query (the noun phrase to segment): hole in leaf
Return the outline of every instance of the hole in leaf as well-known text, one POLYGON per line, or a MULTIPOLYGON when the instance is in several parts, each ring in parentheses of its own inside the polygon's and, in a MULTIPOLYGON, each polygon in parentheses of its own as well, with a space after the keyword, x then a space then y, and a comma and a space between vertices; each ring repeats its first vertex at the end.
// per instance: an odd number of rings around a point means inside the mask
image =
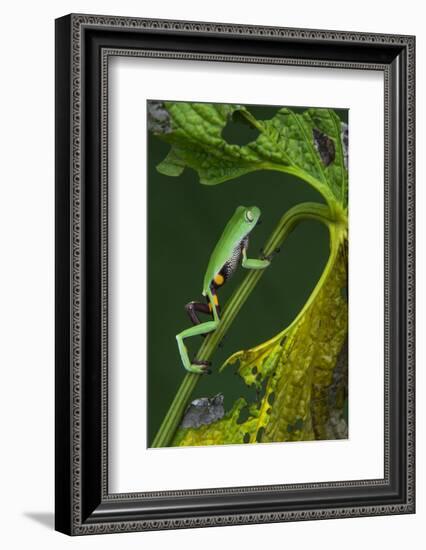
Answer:
POLYGON ((250 439, 250 434, 248 433, 246 433, 243 438, 243 442, 245 443, 249 443, 250 439))
MULTIPOLYGON (((267 379, 264 379, 261 384, 256 390, 257 396, 258 407, 261 408, 262 404, 262 401, 266 393, 266 389, 268 381, 267 379)), ((259 373, 256 378, 259 379, 261 378, 261 373, 259 373)))
POLYGON ((298 418, 295 423, 293 427, 294 430, 297 431, 301 430, 303 428, 304 422, 302 418, 298 418))
POLYGON ((237 424, 242 424, 247 421, 248 417, 249 419, 250 413, 248 407, 243 407, 240 412, 239 416, 237 420, 237 424))
POLYGON ((257 432, 256 437, 256 441, 259 443, 261 443, 264 431, 265 431, 265 428, 262 426, 257 432))
POLYGON ((242 146, 256 140, 259 135, 259 131, 241 115, 240 111, 235 111, 222 131, 222 137, 227 143, 242 146))
POLYGON ((272 405, 274 403, 275 399, 275 393, 273 392, 271 392, 268 397, 267 399, 269 404, 272 405))

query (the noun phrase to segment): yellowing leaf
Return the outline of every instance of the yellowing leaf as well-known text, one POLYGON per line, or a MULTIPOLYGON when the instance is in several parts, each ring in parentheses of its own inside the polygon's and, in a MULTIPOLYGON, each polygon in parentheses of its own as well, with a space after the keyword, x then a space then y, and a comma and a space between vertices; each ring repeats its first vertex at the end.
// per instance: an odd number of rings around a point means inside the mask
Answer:
POLYGON ((239 419, 241 412, 247 405, 246 401, 240 397, 234 404, 229 413, 220 420, 207 425, 204 425, 197 428, 179 428, 176 433, 172 446, 194 446, 215 445, 239 443, 248 442, 248 438, 253 434, 257 424, 255 416, 250 416, 247 421, 239 423, 239 419))
POLYGON ((337 251, 331 255, 323 276, 302 311, 291 325, 270 340, 254 348, 238 352, 231 356, 224 365, 238 364, 238 372, 246 384, 266 388, 258 407, 252 406, 247 420, 239 425, 238 420, 241 410, 246 404, 244 400, 238 400, 230 412, 221 420, 197 429, 180 429, 175 438, 173 445, 200 445, 335 439, 347 437, 347 424, 344 418, 343 407, 347 394, 347 353, 346 349, 348 321, 347 296, 347 273, 346 242, 342 242, 337 251))

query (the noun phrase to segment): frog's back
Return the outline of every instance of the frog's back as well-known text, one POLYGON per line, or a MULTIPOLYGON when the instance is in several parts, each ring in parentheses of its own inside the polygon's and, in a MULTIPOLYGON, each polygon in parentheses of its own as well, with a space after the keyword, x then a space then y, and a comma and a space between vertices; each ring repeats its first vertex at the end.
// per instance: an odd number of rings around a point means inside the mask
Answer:
POLYGON ((236 248, 238 247, 245 236, 246 230, 243 223, 238 223, 241 217, 241 213, 240 209, 244 207, 239 207, 227 224, 212 253, 205 274, 203 285, 203 295, 206 295, 207 291, 216 275, 220 272, 223 267, 232 257, 236 248))

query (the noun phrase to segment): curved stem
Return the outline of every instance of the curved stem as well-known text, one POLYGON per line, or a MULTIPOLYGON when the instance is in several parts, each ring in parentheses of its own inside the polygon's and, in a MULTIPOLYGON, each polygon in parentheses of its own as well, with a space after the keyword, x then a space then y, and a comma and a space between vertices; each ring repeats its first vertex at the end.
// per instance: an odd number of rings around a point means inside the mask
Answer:
MULTIPOLYGON (((322 273, 309 297, 294 319, 291 322, 288 326, 271 339, 257 346, 254 350, 259 350, 270 345, 273 341, 282 339, 288 332, 294 328, 314 302, 333 268, 338 254, 340 244, 345 238, 345 233, 340 230, 338 222, 328 222, 329 238, 329 245, 330 251, 328 259, 322 273)), ((229 357, 227 361, 222 367, 229 363, 229 357)))
MULTIPOLYGON (((196 358, 200 360, 209 360, 218 345, 225 335, 241 308, 252 292, 266 270, 254 270, 250 271, 228 301, 225 307, 218 327, 216 331, 207 336, 198 351, 196 358)), ((325 205, 310 202, 300 204, 287 211, 282 217, 264 247, 265 255, 272 254, 274 250, 280 246, 299 222, 303 220, 313 219, 325 224, 329 227, 334 223, 330 209, 325 205)), ((152 447, 166 447, 170 445, 195 387, 200 378, 200 374, 187 373, 184 378, 166 415, 152 443, 152 447)))

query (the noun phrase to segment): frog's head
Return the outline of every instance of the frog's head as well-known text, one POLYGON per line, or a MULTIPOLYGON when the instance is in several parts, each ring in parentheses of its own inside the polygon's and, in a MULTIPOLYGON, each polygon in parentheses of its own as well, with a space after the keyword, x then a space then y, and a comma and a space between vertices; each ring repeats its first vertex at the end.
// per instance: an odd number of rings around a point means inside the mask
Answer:
POLYGON ((255 206, 248 207, 242 206, 238 206, 237 211, 239 220, 247 229, 247 231, 251 231, 257 224, 261 214, 261 212, 259 208, 255 206))

